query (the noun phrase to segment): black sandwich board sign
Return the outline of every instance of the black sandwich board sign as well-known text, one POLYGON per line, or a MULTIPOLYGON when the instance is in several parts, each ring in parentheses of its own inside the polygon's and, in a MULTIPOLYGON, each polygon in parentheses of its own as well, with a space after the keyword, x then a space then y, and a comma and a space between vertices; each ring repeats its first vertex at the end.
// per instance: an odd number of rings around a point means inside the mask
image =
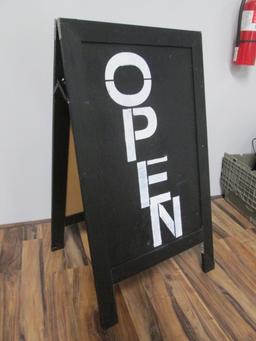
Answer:
POLYGON ((64 247, 64 226, 68 219, 65 215, 68 137, 70 122, 73 130, 82 196, 86 219, 97 296, 102 327, 107 328, 117 322, 116 308, 113 290, 113 284, 198 244, 203 243, 202 259, 203 271, 207 272, 214 267, 210 202, 202 52, 201 34, 197 32, 66 19, 59 19, 56 23, 53 128, 52 250, 64 247))

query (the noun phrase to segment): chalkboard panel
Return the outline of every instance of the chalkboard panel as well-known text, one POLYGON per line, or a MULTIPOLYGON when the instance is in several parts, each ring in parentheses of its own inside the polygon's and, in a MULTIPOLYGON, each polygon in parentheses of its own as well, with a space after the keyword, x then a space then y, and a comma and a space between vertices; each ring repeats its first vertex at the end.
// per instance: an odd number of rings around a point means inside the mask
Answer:
POLYGON ((70 119, 74 135, 82 194, 86 215, 96 288, 102 325, 108 327, 116 322, 116 313, 112 284, 204 241, 203 268, 207 272, 214 267, 212 241, 206 128, 201 38, 201 33, 185 31, 63 19, 58 19, 55 45, 53 173, 52 248, 63 247, 63 228, 65 221, 64 206, 67 156, 66 147, 70 119))

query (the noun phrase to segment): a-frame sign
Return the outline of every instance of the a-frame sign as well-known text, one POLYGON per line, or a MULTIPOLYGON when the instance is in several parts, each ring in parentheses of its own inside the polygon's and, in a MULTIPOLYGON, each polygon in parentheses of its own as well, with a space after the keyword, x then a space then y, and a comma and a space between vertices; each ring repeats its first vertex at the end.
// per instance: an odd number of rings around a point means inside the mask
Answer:
POLYGON ((52 230, 52 250, 64 247, 64 225, 75 219, 86 219, 97 296, 102 327, 107 328, 117 322, 116 306, 113 289, 113 284, 198 244, 203 244, 202 261, 203 271, 207 272, 214 267, 210 202, 207 142, 201 34, 197 32, 64 19, 59 19, 56 23, 54 82, 53 135, 52 230), (71 215, 66 211, 67 187, 74 188, 66 183, 70 159, 70 129, 72 129, 81 190, 80 214, 71 215))

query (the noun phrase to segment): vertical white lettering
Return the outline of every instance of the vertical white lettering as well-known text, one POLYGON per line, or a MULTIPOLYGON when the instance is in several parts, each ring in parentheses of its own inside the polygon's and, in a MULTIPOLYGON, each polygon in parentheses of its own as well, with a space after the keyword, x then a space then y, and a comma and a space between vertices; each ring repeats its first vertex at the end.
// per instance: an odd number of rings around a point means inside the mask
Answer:
MULTIPOLYGON (((136 148, 136 141, 146 139, 152 136, 155 132, 157 128, 157 117, 155 112, 152 107, 136 107, 143 103, 148 97, 151 91, 152 82, 150 70, 147 63, 142 57, 135 53, 129 52, 121 52, 111 57, 106 66, 105 73, 105 83, 108 93, 112 100, 126 108, 122 110, 127 158, 127 162, 137 161, 136 148), (143 86, 139 92, 131 94, 126 94, 119 91, 116 86, 114 77, 118 67, 133 66, 138 68, 143 76, 143 86), (144 116, 147 121, 146 127, 139 130, 134 129, 133 117, 144 116)), ((150 207, 151 223, 154 247, 162 245, 161 228, 161 219, 170 232, 177 238, 183 235, 181 216, 180 197, 176 196, 172 198, 173 212, 173 219, 162 204, 171 200, 171 193, 167 192, 151 197, 149 193, 149 185, 167 181, 168 177, 166 172, 162 172, 150 175, 149 176, 147 166, 165 162, 168 160, 167 156, 162 157, 146 161, 137 162, 137 167, 139 187, 141 208, 145 208, 150 207)))

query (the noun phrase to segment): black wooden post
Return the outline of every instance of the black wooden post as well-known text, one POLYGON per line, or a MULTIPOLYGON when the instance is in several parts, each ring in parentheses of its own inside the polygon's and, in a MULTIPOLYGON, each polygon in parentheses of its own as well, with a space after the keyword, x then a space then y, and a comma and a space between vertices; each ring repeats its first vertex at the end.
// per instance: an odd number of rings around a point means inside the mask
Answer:
POLYGON ((197 137, 198 159, 199 179, 201 215, 201 221, 203 233, 202 253, 201 251, 202 259, 202 271, 207 272, 214 269, 214 256, 213 247, 212 230, 211 207, 210 193, 209 176, 209 168, 207 138, 206 109, 205 103, 204 88, 203 56, 202 51, 202 40, 201 33, 198 33, 198 38, 192 47, 193 55, 192 62, 193 60, 193 74, 195 98, 196 117, 197 123, 197 137))
POLYGON ((66 199, 67 179, 68 157, 69 135, 70 128, 69 107, 61 82, 63 82, 63 69, 60 50, 60 47, 57 30, 56 31, 54 67, 54 82, 53 111, 53 130, 52 153, 52 231, 52 239, 51 246, 53 251, 64 247, 64 237, 65 215, 66 199))
MULTIPOLYGON (((93 237, 95 243, 90 243, 90 248, 92 259, 92 263, 97 299, 99 310, 99 314, 101 326, 104 330, 112 326, 118 322, 117 312, 116 307, 116 303, 114 293, 113 283, 110 268, 107 259, 106 249, 102 243, 103 239, 99 235, 95 236, 95 231, 91 231, 94 236, 93 237), (101 245, 101 249, 97 247, 101 245)), ((89 234, 89 241, 90 239, 90 232, 89 234)))
POLYGON ((201 253, 202 259, 202 268, 205 273, 210 271, 214 269, 214 254, 213 245, 212 228, 212 224, 211 220, 209 220, 207 228, 204 228, 204 238, 202 254, 201 253))

